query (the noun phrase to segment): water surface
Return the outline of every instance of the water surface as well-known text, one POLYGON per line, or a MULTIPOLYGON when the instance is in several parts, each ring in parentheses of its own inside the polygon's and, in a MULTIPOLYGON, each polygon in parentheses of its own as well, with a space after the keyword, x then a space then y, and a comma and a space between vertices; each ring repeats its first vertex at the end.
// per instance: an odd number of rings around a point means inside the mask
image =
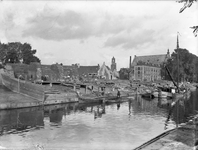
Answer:
POLYGON ((88 149, 92 150, 94 149, 98 150, 105 149, 122 149, 127 150, 132 149, 142 144, 148 140, 170 129, 175 128, 176 124, 185 122, 192 116, 196 114, 196 110, 198 110, 197 100, 198 93, 194 92, 189 100, 185 99, 180 101, 172 110, 170 104, 173 100, 160 100, 156 99, 152 100, 146 100, 139 97, 120 104, 102 105, 84 104, 72 103, 74 104, 54 105, 42 107, 27 108, 23 109, 5 110, 0 110, 0 147, 3 148, 3 147, 11 149, 33 149, 37 148, 44 149, 73 149, 77 150, 88 149))

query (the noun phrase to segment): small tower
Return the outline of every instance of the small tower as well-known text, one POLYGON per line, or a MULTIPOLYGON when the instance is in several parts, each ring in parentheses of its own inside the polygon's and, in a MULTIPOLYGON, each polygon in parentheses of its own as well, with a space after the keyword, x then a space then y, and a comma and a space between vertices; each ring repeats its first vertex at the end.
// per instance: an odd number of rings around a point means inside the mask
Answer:
POLYGON ((169 49, 167 50, 166 59, 169 59, 170 58, 170 54, 169 49))
POLYGON ((112 59, 111 65, 111 69, 112 71, 116 70, 116 64, 114 56, 112 59))

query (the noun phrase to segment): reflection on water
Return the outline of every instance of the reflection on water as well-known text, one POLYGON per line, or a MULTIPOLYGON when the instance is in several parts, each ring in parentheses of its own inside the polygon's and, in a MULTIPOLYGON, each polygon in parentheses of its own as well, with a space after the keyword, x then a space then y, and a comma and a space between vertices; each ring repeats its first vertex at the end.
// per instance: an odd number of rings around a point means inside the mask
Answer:
POLYGON ((27 129, 34 128, 38 128, 44 126, 43 117, 44 117, 43 112, 43 110, 39 108, 30 108, 28 109, 16 109, 8 111, 6 110, 1 110, 0 113, 0 133, 1 135, 9 132, 10 133, 16 133, 26 131, 27 129))
POLYGON ((81 104, 76 103, 70 104, 58 105, 10 110, 4 110, 0 111, 0 146, 11 148, 34 148, 39 146, 48 149, 48 148, 73 149, 132 149, 163 132, 170 129, 174 128, 176 124, 186 122, 190 117, 194 115, 198 109, 197 101, 196 100, 198 96, 198 92, 194 92, 188 101, 187 99, 180 100, 174 107, 171 106, 172 100, 160 99, 146 100, 138 97, 134 100, 130 100, 127 102, 108 105, 102 104, 103 105, 81 104))

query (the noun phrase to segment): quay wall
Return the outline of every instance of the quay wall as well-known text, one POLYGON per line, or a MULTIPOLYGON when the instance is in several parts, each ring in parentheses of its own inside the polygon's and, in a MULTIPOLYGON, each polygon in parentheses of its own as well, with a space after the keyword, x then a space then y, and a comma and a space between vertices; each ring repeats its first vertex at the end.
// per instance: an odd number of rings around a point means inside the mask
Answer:
POLYGON ((36 101, 32 99, 32 101, 29 99, 28 101, 24 96, 24 99, 23 100, 20 99, 20 102, 19 101, 18 103, 16 99, 13 99, 13 101, 9 100, 9 102, 4 102, 0 103, 0 110, 13 109, 23 108, 32 107, 44 106, 57 104, 70 103, 78 102, 78 98, 76 97, 68 97, 64 99, 59 99, 51 97, 52 98, 45 100, 47 101, 42 102, 40 101, 36 101), (21 101, 22 101, 23 101, 22 103, 21 101))

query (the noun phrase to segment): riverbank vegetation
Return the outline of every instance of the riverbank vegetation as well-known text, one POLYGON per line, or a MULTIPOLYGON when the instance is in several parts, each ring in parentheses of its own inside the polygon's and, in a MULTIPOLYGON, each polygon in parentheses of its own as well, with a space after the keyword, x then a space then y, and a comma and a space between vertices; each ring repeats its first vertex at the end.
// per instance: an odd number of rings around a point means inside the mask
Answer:
MULTIPOLYGON (((180 49, 175 49, 173 53, 171 54, 171 58, 168 60, 166 65, 170 72, 174 80, 177 81, 181 82, 184 81, 194 82, 198 82, 198 57, 195 55, 191 53, 186 49, 178 48, 180 49)), ((170 80, 170 77, 167 75, 165 76, 166 80, 170 80)))

